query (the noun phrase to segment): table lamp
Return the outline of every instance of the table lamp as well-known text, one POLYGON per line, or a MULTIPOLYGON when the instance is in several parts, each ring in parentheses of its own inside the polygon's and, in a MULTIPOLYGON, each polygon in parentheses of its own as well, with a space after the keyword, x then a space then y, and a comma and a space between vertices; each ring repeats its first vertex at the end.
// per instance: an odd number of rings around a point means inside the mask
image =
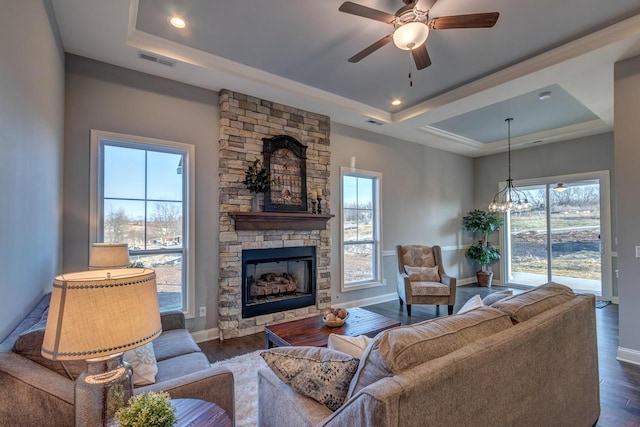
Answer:
POLYGON ((129 258, 128 243, 93 243, 90 253, 89 262, 89 270, 103 269, 108 268, 126 268, 129 264, 129 258))
POLYGON ((41 355, 52 360, 86 360, 88 369, 75 380, 75 426, 109 426, 116 411, 127 403, 133 392, 133 376, 131 367, 123 360, 123 352, 145 344, 160 335, 162 329, 159 311, 155 273, 152 269, 140 268, 97 270, 59 275, 54 281, 41 355))

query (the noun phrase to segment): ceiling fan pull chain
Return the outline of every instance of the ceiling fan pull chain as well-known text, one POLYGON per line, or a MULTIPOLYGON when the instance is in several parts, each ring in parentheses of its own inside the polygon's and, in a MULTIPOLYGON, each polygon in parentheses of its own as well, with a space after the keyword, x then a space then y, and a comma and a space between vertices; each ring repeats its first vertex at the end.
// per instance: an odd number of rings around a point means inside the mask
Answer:
POLYGON ((408 75, 409 81, 409 86, 411 87, 413 86, 412 75, 412 57, 411 50, 409 50, 409 71, 408 75))

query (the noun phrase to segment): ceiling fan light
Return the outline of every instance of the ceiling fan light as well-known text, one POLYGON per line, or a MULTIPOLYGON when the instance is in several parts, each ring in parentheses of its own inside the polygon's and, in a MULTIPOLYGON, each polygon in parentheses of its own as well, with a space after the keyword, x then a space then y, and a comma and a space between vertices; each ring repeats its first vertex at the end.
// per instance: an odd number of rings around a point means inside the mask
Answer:
POLYGON ((393 40, 395 45, 402 50, 411 50, 424 44, 427 39, 429 32, 427 25, 421 22, 409 22, 397 28, 396 29, 393 34, 393 40))
POLYGON ((561 182, 560 181, 553 189, 554 191, 559 192, 563 192, 567 190, 568 188, 561 182))

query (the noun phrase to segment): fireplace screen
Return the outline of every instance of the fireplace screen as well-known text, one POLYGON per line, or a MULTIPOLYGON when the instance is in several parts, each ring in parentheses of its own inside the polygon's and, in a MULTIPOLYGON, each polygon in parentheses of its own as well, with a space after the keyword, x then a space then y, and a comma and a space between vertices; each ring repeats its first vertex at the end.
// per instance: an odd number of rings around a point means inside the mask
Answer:
POLYGON ((295 247, 293 248, 283 248, 248 250, 243 251, 242 291, 243 295, 243 317, 249 317, 304 307, 315 304, 315 247, 295 247))

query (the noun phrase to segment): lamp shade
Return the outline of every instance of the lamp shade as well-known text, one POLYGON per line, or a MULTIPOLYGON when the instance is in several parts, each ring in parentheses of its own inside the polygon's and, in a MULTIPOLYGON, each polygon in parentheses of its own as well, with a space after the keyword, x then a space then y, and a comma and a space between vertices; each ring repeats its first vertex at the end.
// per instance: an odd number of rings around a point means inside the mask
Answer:
POLYGON ((419 22, 409 22, 395 29, 393 36, 394 45, 403 50, 410 50, 421 46, 427 39, 429 32, 429 28, 425 23, 419 22))
POLYGON ((147 343, 161 334, 161 327, 155 273, 152 269, 141 268, 111 269, 107 274, 102 270, 97 270, 67 274, 56 277, 54 282, 42 349, 42 356, 54 360, 94 359, 120 353, 147 343))
POLYGON ((89 262, 89 269, 122 268, 126 268, 129 263, 128 243, 94 243, 91 248, 89 262))

